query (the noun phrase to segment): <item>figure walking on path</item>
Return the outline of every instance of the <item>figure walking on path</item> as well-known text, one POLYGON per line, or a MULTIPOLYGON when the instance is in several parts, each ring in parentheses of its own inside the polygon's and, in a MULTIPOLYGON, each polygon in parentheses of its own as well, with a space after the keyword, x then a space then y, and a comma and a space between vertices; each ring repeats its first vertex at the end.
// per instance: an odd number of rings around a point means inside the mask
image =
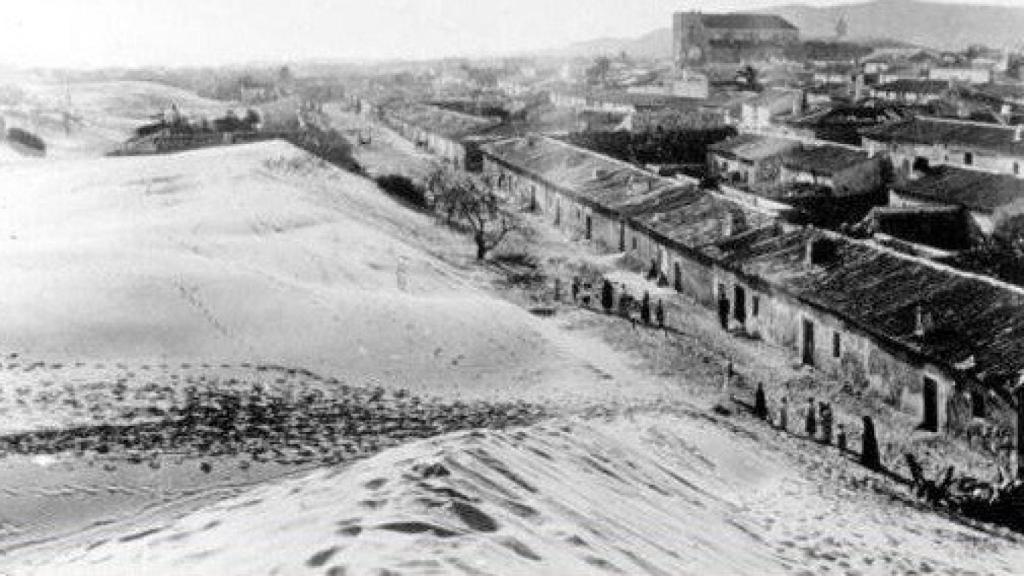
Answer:
POLYGON ((872 470, 877 470, 881 469, 881 465, 876 435, 872 419, 868 416, 863 416, 862 448, 860 461, 862 465, 872 470))
POLYGON ((656 304, 655 311, 655 317, 659 328, 664 330, 665 326, 665 313, 663 305, 660 299, 656 304))
POLYGON ((815 411, 814 397, 808 399, 808 403, 805 418, 805 432, 808 437, 812 439, 816 438, 817 426, 815 411))
POLYGON ((831 444, 832 438, 832 433, 833 419, 831 407, 828 403, 822 403, 820 406, 821 424, 822 432, 822 442, 825 444, 831 444))
POLYGON ((731 360, 726 363, 723 375, 723 381, 722 392, 724 397, 728 397, 730 391, 731 381, 734 374, 732 361, 731 360))
POLYGON ((768 419, 768 412, 766 398, 763 386, 763 383, 759 382, 756 390, 754 412, 756 417, 762 420, 768 419))
POLYGON ((786 396, 782 396, 780 404, 778 427, 784 432, 788 432, 788 400, 786 396))
POLYGON ((572 282, 571 289, 572 299, 575 304, 577 302, 580 290, 580 280, 579 276, 574 276, 572 282))
POLYGON ((729 300, 724 294, 720 293, 718 299, 718 313, 720 325, 722 329, 728 331, 729 321, 729 300))
POLYGON ((648 327, 651 323, 651 309, 649 292, 645 291, 641 302, 640 311, 640 318, 644 325, 648 327))
POLYGON ((631 310, 633 301, 633 297, 623 288, 619 298, 618 312, 622 317, 630 320, 634 329, 636 328, 636 319, 632 317, 631 310))
POLYGON ((605 279, 602 286, 601 300, 601 304, 606 313, 610 313, 614 305, 614 288, 609 280, 605 279))
POLYGON ((845 452, 847 448, 847 437, 844 424, 840 423, 837 428, 837 447, 841 452, 845 452))

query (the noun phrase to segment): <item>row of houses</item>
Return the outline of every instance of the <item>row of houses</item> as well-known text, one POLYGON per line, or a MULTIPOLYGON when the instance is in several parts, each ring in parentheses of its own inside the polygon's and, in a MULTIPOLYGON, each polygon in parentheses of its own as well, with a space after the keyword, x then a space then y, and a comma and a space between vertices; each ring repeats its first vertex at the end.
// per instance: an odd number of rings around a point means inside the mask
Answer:
POLYGON ((1006 126, 998 124, 920 116, 903 121, 884 125, 862 132, 863 146, 869 153, 888 153, 900 175, 910 177, 913 172, 940 165, 948 165, 1024 177, 1024 126, 1006 126))
POLYGON ((501 119, 475 116, 421 103, 401 103, 379 109, 379 119, 410 141, 460 168, 474 170, 478 165, 480 160, 479 144, 487 139, 483 135, 503 124, 501 119))
POLYGON ((784 224, 768 213, 701 187, 693 180, 661 178, 622 162, 545 137, 533 136, 500 141, 483 146, 483 171, 510 199, 534 207, 570 236, 653 265, 671 286, 710 308, 720 308, 729 318, 727 327, 792 350, 798 359, 845 380, 857 390, 876 394, 894 407, 917 416, 923 429, 958 433, 981 421, 1013 429, 1017 403, 1012 396, 1024 367, 1024 290, 987 278, 968 274, 868 242, 813 228, 784 224))
POLYGON ((717 176, 726 182, 752 188, 767 186, 809 185, 837 197, 867 194, 879 191, 882 186, 882 156, 874 156, 853 147, 810 140, 778 137, 746 133, 710 146, 708 153, 708 172, 717 176))

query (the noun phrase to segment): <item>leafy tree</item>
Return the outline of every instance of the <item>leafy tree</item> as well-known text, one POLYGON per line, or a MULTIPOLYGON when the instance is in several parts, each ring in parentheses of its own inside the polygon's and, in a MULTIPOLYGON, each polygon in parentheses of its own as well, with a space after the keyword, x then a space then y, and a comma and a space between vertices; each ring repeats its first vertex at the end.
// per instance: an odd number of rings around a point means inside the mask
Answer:
POLYGON ((434 199, 435 205, 447 218, 449 222, 455 221, 467 228, 476 246, 476 256, 479 261, 485 259, 487 254, 503 242, 507 235, 518 228, 516 221, 502 210, 502 200, 491 187, 479 179, 467 174, 448 172, 433 176, 429 180, 434 199))
POLYGON ((261 122, 261 118, 258 112, 252 108, 248 108, 242 121, 248 130, 255 130, 260 123, 261 122))

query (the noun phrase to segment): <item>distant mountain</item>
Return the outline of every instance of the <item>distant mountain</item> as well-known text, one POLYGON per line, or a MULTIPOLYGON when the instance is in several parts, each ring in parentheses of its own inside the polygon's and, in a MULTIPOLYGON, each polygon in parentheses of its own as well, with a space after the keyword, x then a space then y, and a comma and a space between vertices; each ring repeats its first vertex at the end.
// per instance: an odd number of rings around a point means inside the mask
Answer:
POLYGON ((670 58, 672 51, 672 32, 671 27, 657 30, 636 38, 603 38, 572 44, 566 47, 545 52, 545 55, 567 57, 592 57, 618 54, 624 51, 632 57, 647 58, 670 58))
POLYGON ((1024 7, 948 4, 911 0, 876 0, 865 3, 823 7, 813 7, 797 4, 760 10, 760 12, 777 14, 785 18, 800 29, 802 38, 831 38, 835 36, 836 23, 845 16, 848 30, 846 40, 889 38, 937 49, 960 50, 972 44, 982 44, 994 48, 1011 48, 1024 43, 1024 7))
MULTIPOLYGON (((847 22, 847 33, 844 40, 869 42, 873 44, 886 43, 886 39, 938 49, 960 50, 974 43, 996 48, 1024 47, 1024 7, 947 4, 914 0, 876 0, 864 3, 822 7, 814 7, 798 4, 762 9, 757 12, 779 14, 798 27, 803 39, 833 38, 838 20, 844 16, 847 22)), ((635 38, 607 38, 578 43, 545 53, 549 55, 590 57, 626 52, 635 57, 670 58, 672 49, 672 32, 670 26, 635 38)), ((666 12, 666 24, 671 17, 666 12)))

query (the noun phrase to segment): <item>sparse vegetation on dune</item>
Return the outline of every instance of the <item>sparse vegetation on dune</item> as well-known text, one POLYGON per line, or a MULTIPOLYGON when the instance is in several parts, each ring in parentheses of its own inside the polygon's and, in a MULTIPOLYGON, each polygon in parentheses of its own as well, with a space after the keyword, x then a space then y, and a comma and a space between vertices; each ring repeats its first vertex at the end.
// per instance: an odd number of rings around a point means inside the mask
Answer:
MULTIPOLYGON (((257 365, 249 369, 236 369, 221 377, 214 368, 185 374, 182 378, 167 373, 142 381, 134 370, 107 383, 94 382, 86 386, 64 385, 33 393, 29 387, 19 387, 10 393, 23 409, 49 412, 52 419, 65 413, 80 423, 72 426, 25 431, 0 435, 0 455, 73 455, 91 462, 98 457, 109 463, 158 463, 161 458, 179 454, 197 460, 238 454, 256 461, 274 461, 280 464, 339 463, 370 454, 399 442, 468 428, 516 426, 533 422, 544 416, 544 408, 526 403, 447 402, 419 397, 406 390, 353 386, 302 369, 257 365)), ((55 378, 74 375, 72 366, 53 371, 55 378)), ((47 372, 47 367, 33 368, 35 372, 47 372)))

